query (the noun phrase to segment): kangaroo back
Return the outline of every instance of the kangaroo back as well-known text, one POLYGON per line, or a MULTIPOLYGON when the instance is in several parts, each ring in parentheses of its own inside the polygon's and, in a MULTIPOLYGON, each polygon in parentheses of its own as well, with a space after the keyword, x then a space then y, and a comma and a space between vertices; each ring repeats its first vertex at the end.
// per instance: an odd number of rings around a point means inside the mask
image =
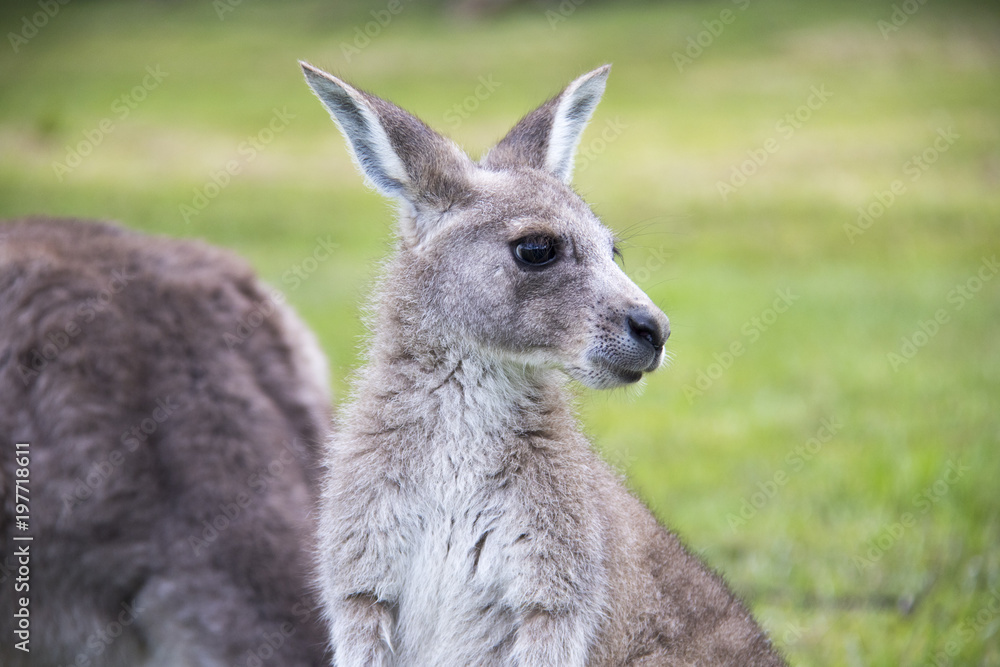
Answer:
POLYGON ((0 224, 0 494, 4 503, 0 523, 0 659, 4 665, 238 665, 315 666, 326 664, 323 638, 308 578, 317 445, 327 435, 328 403, 324 360, 314 339, 277 293, 263 286, 244 263, 228 253, 200 243, 151 237, 109 225, 78 221, 35 219, 0 224), (25 524, 15 519, 15 443, 26 443, 30 512, 25 524), (30 654, 16 648, 15 599, 30 597, 30 654), (29 590, 11 595, 21 562, 14 549, 29 548, 29 590))

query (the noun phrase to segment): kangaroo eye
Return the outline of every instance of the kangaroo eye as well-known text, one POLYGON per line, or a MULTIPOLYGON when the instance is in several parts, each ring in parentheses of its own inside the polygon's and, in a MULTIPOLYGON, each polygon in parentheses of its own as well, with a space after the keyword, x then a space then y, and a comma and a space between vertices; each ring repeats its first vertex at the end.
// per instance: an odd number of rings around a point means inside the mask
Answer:
POLYGON ((532 236, 517 240, 512 245, 515 257, 522 263, 537 267, 547 265, 556 259, 558 243, 554 238, 542 236, 532 236))

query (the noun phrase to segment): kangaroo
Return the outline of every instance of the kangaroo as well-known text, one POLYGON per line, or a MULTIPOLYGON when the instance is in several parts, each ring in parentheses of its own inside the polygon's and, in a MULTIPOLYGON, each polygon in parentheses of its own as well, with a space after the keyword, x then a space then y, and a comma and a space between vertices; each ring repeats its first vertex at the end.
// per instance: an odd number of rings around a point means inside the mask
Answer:
POLYGON ((660 365, 669 331, 668 319, 615 263, 615 238, 570 186, 575 149, 605 87, 610 65, 577 78, 558 95, 527 115, 478 163, 409 113, 306 63, 301 63, 307 82, 341 130, 361 171, 378 191, 399 202, 398 239, 375 294, 370 320, 371 345, 328 447, 319 518, 318 574, 336 665, 364 665, 779 665, 783 662, 741 601, 630 493, 582 435, 569 401, 567 377, 598 390, 634 383, 660 365))
POLYGON ((70 220, 27 219, 0 224, 0 589, 0 664, 7 666, 202 667, 319 667, 329 661, 318 601, 310 585, 311 511, 317 495, 318 446, 328 434, 329 404, 324 356, 310 333, 275 291, 261 284, 242 260, 203 243, 156 238, 109 225, 70 220))

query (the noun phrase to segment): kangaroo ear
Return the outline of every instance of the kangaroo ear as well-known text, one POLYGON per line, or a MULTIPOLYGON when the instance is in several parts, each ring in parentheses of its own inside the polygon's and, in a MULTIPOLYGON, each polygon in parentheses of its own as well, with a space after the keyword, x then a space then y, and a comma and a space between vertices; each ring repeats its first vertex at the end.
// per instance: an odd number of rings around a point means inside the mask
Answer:
POLYGON ((611 65, 605 65, 574 80, 559 94, 526 116, 487 154, 481 163, 488 168, 510 168, 520 166, 527 166, 548 171, 567 184, 571 181, 574 157, 583 131, 604 91, 611 65))
POLYGON ((414 116, 396 106, 377 97, 352 87, 339 79, 307 63, 300 61, 307 82, 328 111, 348 142, 355 162, 373 186, 384 195, 404 200, 417 210, 432 208, 443 210, 458 201, 470 197, 470 191, 467 185, 467 175, 474 163, 453 143, 435 132, 414 116))

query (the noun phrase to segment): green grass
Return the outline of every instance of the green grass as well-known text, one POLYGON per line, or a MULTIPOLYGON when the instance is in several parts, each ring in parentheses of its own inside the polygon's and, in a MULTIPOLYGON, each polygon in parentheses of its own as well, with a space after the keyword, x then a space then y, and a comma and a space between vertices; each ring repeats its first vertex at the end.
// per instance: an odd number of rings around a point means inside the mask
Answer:
MULTIPOLYGON (((1000 254, 1000 19, 986 4, 927 2, 897 31, 882 36, 877 21, 890 19, 892 2, 827 4, 692 2, 665 4, 584 3, 553 28, 542 5, 525 4, 490 20, 468 24, 410 4, 348 63, 341 47, 385 4, 243 1, 220 20, 210 2, 69 2, 24 45, 0 49, 0 216, 40 213, 109 218, 151 232, 207 239, 248 256, 264 278, 282 288, 317 332, 332 361, 332 384, 341 395, 364 334, 356 310, 388 245, 391 208, 361 185, 334 127, 302 81, 294 61, 307 58, 415 112, 478 155, 517 119, 575 76, 604 62, 615 63, 608 90, 583 143, 594 155, 577 174, 577 188, 627 241, 626 268, 671 317, 673 363, 638 391, 580 394, 586 430, 642 497, 740 590, 795 665, 1000 664, 1000 561, 1000 279, 982 260, 1000 254), (266 127, 276 108, 294 116, 188 224, 179 211, 227 160, 241 160, 240 144, 266 127), (295 290, 281 277, 328 235, 340 249, 295 290), (736 18, 681 72, 673 56, 728 7, 736 18), (849 239, 846 227, 897 179, 906 190, 862 234, 849 239), (114 129, 60 181, 53 167, 107 117, 114 129), (724 201, 717 184, 770 140, 778 149, 724 201), (908 361, 893 368, 889 358, 941 309, 948 318, 908 361), (124 119, 111 106, 142 82, 147 65, 168 73, 124 119), (447 112, 475 94, 481 75, 500 85, 456 126, 447 112), (907 165, 949 127, 959 135, 924 172, 907 165), (831 93, 791 134, 779 122, 806 102, 814 85, 831 93), (981 270, 990 277, 967 299, 953 291, 981 270), (784 313, 769 312, 779 290, 790 290, 794 300, 784 313), (606 146, 597 140, 610 120, 624 127, 606 146), (825 418, 835 423, 833 437, 814 441, 825 418)), ((0 9, 3 33, 17 32, 36 4, 0 9)))

